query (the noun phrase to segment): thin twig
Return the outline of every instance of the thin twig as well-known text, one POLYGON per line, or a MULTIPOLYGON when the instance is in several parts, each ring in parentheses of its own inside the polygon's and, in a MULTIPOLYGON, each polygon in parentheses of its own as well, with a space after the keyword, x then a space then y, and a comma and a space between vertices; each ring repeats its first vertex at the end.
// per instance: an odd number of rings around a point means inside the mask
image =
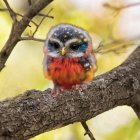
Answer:
MULTIPOLYGON (((129 40, 121 39, 114 39, 113 34, 113 28, 115 24, 115 22, 113 19, 113 23, 112 21, 110 25, 109 23, 109 28, 110 34, 109 39, 113 41, 111 41, 106 43, 101 42, 99 45, 99 47, 95 50, 94 51, 95 53, 102 54, 113 52, 113 53, 118 54, 120 53, 121 48, 127 48, 133 45, 137 45, 136 42, 137 41, 139 41, 140 40, 140 36, 135 37, 129 40), (112 46, 116 45, 117 47, 109 49, 110 46, 114 45, 112 46)), ((129 8, 135 6, 139 6, 140 4, 140 2, 136 2, 138 3, 134 3, 121 6, 118 7, 118 6, 111 5, 110 3, 105 3, 102 5, 106 7, 107 8, 111 8, 109 9, 114 10, 115 15, 113 16, 114 20, 116 17, 121 11, 122 10, 126 8, 129 8)))
MULTIPOLYGON (((27 19, 28 20, 34 24, 36 27, 38 24, 36 22, 26 17, 27 19)), ((19 16, 23 18, 25 16, 19 13, 15 12, 13 13, 17 16, 19 16)), ((0 9, 0 11, 4 12, 9 10, 6 8, 2 8, 4 9, 0 9)))
POLYGON ((3 0, 8 10, 10 15, 14 22, 16 21, 16 14, 15 13, 10 6, 7 0, 3 0))
POLYGON ((120 50, 127 48, 128 48, 133 45, 138 45, 139 43, 138 44, 139 39, 139 35, 138 37, 136 37, 130 40, 119 39, 110 41, 111 42, 106 42, 106 43, 102 41, 100 42, 98 48, 97 47, 94 51, 94 53, 100 54, 104 54, 112 52, 116 54, 120 54, 121 52, 120 50), (110 46, 115 46, 114 48, 110 48, 110 46))
POLYGON ((0 8, 0 12, 4 12, 9 10, 6 8, 0 8))
POLYGON ((47 14, 48 15, 46 15, 42 13, 38 13, 38 16, 41 16, 51 18, 53 19, 54 17, 47 14))
POLYGON ((95 139, 92 133, 89 129, 87 124, 85 123, 87 122, 81 122, 82 125, 85 130, 85 134, 83 135, 88 135, 91 140, 95 140, 95 139))
POLYGON ((35 35, 38 30, 38 29, 46 17, 43 17, 38 25, 36 25, 36 28, 32 35, 33 37, 35 35))
POLYGON ((139 6, 140 4, 140 2, 136 2, 138 3, 134 3, 121 6, 118 7, 110 4, 111 3, 104 3, 103 6, 109 8, 113 10, 118 10, 118 11, 128 8, 135 6, 139 6))
POLYGON ((94 50, 94 53, 97 53, 97 54, 106 54, 106 53, 110 53, 111 52, 115 53, 116 54, 124 53, 124 51, 121 51, 122 49, 125 49, 131 47, 132 45, 137 45, 136 43, 133 43, 133 42, 132 43, 126 43, 126 44, 125 43, 122 43, 122 44, 118 44, 118 46, 117 47, 115 46, 114 48, 110 48, 108 49, 108 48, 105 48, 106 46, 103 45, 101 47, 99 47, 99 49, 98 48, 96 50, 94 50), (103 48, 104 47, 104 48, 103 48))
MULTIPOLYGON (((47 15, 42 13, 38 13, 37 16, 44 17, 52 18, 53 20, 54 17, 47 14, 47 15)), ((7 12, 9 10, 6 8, 0 8, 0 12, 7 12)), ((23 17, 24 16, 20 14, 16 12, 15 12, 15 14, 23 17)))
POLYGON ((30 36, 26 37, 22 37, 21 36, 20 41, 24 41, 28 40, 31 41, 29 40, 34 41, 43 42, 44 44, 45 40, 46 39, 41 39, 30 36))
POLYGON ((125 5, 116 6, 109 3, 104 3, 103 6, 112 10, 113 10, 113 18, 115 18, 112 20, 111 24, 108 25, 110 26, 108 26, 110 30, 109 29, 110 33, 110 38, 114 39, 113 38, 113 31, 114 23, 115 25, 116 21, 114 19, 117 19, 116 18, 119 14, 121 11, 122 10, 128 8, 130 8, 134 6, 139 6, 140 4, 140 2, 136 2, 138 3, 134 3, 125 5))
MULTIPOLYGON (((35 21, 34 21, 26 17, 26 19, 32 23, 36 26, 36 28, 32 35, 33 36, 26 37, 23 39, 19 39, 22 40, 32 40, 41 42, 45 42, 44 41, 43 39, 34 38, 34 36, 38 30, 38 29, 46 17, 47 18, 54 18, 54 17, 49 15, 53 9, 50 9, 48 13, 46 15, 41 13, 37 14, 39 16, 43 17, 39 23, 38 25, 35 21)), ((19 13, 15 12, 14 13, 15 16, 19 16, 23 18, 25 16, 19 13)), ((0 9, 0 11, 10 11, 6 8, 2 9, 0 9)), ((32 27, 30 25, 27 26, 32 27)))
POLYGON ((51 8, 47 14, 48 15, 43 16, 43 17, 39 23, 39 24, 36 25, 36 28, 32 35, 33 38, 34 36, 38 30, 38 29, 41 25, 45 19, 45 18, 49 16, 49 15, 53 9, 51 8))
MULTIPOLYGON (((48 13, 46 15, 42 13, 38 13, 37 16, 43 17, 38 25, 35 21, 34 21, 30 19, 27 17, 25 18, 28 20, 33 23, 36 27, 36 30, 34 32, 33 37, 34 35, 37 31, 39 27, 42 23, 45 18, 52 18, 53 20, 54 17, 49 15, 53 9, 50 9, 48 13)), ((14 17, 18 16, 23 17, 25 16, 19 13, 15 12, 10 8, 12 10, 9 10, 13 12, 8 12, 10 13, 14 13, 14 17)), ((8 6, 7 8, 0 8, 1 13, 2 12, 6 12, 9 11, 8 6)), ((13 17, 12 15, 11 17, 13 17)), ((29 24, 28 26, 30 26, 29 24)), ((9 5, 9 7, 10 7, 10 6, 9 5)), ((11 15, 12 14, 10 14, 10 15, 11 15)))

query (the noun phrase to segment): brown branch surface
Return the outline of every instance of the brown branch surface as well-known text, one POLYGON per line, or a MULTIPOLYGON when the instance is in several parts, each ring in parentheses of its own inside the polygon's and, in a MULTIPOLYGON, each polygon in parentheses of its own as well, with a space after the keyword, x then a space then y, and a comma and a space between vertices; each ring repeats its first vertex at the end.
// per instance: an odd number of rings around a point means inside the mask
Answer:
POLYGON ((12 29, 9 37, 7 41, 2 49, 0 53, 0 72, 4 67, 6 62, 12 51, 18 42, 20 41, 21 37, 22 34, 34 17, 43 9, 54 0, 39 0, 32 5, 30 7, 26 14, 22 17, 20 21, 17 21, 15 18, 15 14, 16 14, 10 7, 7 0, 4 0, 4 1, 11 16, 14 20, 12 27, 12 29))
POLYGON ((25 93, 14 98, 5 100, 0 102, 0 139, 4 138, 4 140, 26 140, 46 131, 48 131, 65 126, 72 123, 77 122, 83 122, 92 118, 104 112, 117 106, 124 105, 128 105, 133 107, 137 114, 140 119, 140 105, 139 103, 140 97, 140 48, 139 46, 133 53, 123 64, 108 72, 102 75, 96 77, 94 81, 88 86, 87 90, 83 91, 83 93, 79 93, 78 91, 74 90, 65 91, 62 95, 58 96, 55 98, 51 96, 51 89, 47 89, 46 91, 30 90, 25 92, 25 93))

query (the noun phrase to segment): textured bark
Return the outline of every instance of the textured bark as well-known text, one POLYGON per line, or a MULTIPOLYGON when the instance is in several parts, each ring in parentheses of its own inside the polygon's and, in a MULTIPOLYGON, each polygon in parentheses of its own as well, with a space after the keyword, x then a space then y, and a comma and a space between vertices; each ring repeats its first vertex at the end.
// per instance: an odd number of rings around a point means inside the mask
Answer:
POLYGON ((7 41, 2 49, 0 53, 0 72, 4 67, 6 62, 12 51, 16 45, 20 40, 22 34, 26 28, 29 24, 32 19, 35 16, 44 8, 54 0, 39 0, 33 4, 29 9, 27 12, 20 21, 15 20, 13 23, 11 32, 9 37, 7 41))
POLYGON ((75 122, 80 122, 88 120, 104 112, 117 106, 123 105, 127 105, 132 106, 140 118, 140 106, 139 102, 140 98, 140 47, 138 47, 133 53, 123 64, 108 72, 102 75, 96 77, 94 81, 89 85, 87 90, 83 91, 83 93, 79 93, 76 90, 66 91, 61 95, 55 98, 51 96, 51 89, 47 89, 46 91, 30 90, 25 92, 25 93, 14 98, 5 100, 0 102, 0 139, 18 140, 23 140, 28 139, 41 133, 47 131, 62 127, 75 122))

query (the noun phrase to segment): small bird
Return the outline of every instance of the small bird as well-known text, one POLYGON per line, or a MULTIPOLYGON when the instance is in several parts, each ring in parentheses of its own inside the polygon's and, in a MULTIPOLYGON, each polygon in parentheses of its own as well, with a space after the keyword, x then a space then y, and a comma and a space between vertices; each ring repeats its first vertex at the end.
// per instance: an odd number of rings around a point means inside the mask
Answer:
POLYGON ((77 87, 81 90, 84 86, 85 88, 87 84, 88 83, 93 80, 97 68, 96 64, 96 60, 95 57, 93 53, 93 49, 92 40, 90 36, 87 31, 79 27, 69 24, 59 24, 59 25, 52 27, 49 32, 46 39, 44 49, 44 55, 43 66, 44 74, 46 78, 52 80, 54 84, 54 88, 52 91, 52 95, 55 96, 59 95, 63 90, 77 87))

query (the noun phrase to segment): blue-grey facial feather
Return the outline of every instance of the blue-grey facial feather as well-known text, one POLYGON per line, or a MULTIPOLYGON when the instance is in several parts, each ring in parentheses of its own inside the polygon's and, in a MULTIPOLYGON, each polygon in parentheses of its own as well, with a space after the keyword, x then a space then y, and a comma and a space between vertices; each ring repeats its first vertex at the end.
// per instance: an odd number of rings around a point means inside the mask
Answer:
POLYGON ((48 50, 51 51, 57 51, 60 47, 59 43, 53 41, 49 41, 48 44, 48 50))
POLYGON ((52 35, 52 37, 57 39, 64 43, 71 39, 76 38, 83 40, 84 40, 85 36, 80 32, 71 26, 65 26, 67 27, 63 26, 65 27, 62 26, 61 28, 61 26, 57 28, 57 31, 56 29, 52 35))

